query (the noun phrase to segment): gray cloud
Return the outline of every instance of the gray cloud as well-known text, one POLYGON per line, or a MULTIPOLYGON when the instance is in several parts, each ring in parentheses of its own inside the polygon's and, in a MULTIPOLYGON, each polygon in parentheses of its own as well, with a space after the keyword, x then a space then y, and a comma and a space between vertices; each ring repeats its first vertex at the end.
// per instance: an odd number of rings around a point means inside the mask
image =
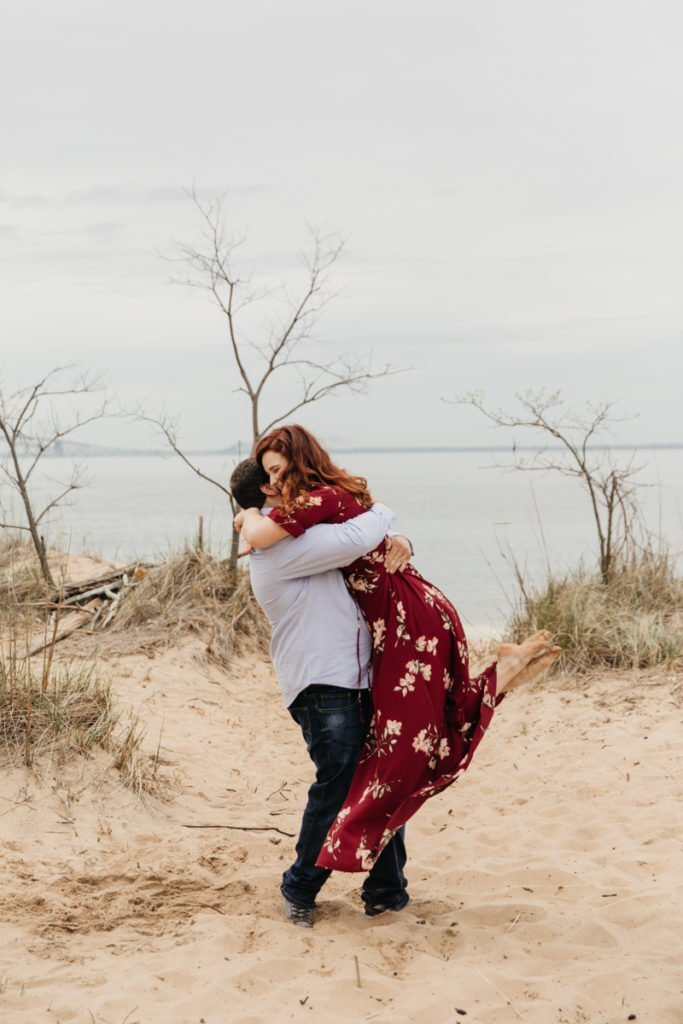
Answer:
MULTIPOLYGON (((187 204, 189 188, 177 186, 122 185, 90 186, 84 189, 68 193, 61 200, 67 205, 87 205, 150 204, 187 204)), ((248 195, 256 195, 272 191, 272 187, 255 183, 238 185, 230 188, 229 193, 232 197, 248 195)), ((220 188, 212 188, 204 186, 195 188, 198 198, 203 201, 209 201, 224 192, 224 186, 220 188)))
POLYGON ((26 209, 39 209, 49 205, 55 201, 47 196, 39 195, 13 195, 1 190, 0 191, 0 204, 4 204, 13 209, 21 210, 26 209))
MULTIPOLYGON (((107 185, 92 185, 79 189, 52 195, 29 195, 13 194, 0 190, 0 203, 17 210, 32 209, 41 209, 49 207, 90 206, 102 207, 122 205, 149 204, 187 204, 189 187, 179 185, 175 186, 123 184, 109 184, 107 185)), ((234 186, 229 189, 229 197, 234 198, 240 196, 265 194, 274 190, 273 186, 252 183, 234 186)), ((198 187, 196 191, 198 198, 203 201, 209 201, 227 191, 223 184, 220 188, 198 187)))

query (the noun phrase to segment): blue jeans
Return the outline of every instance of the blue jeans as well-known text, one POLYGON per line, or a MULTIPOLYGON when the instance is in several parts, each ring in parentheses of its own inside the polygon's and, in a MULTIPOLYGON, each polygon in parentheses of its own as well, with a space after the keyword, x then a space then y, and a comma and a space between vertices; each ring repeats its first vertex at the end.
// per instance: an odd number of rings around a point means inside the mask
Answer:
MULTIPOLYGON (((311 758, 316 768, 316 778, 310 788, 296 847, 296 860, 283 875, 281 890, 286 898, 297 905, 309 907, 314 905, 317 894, 331 873, 329 869, 316 867, 315 863, 327 833, 344 802, 364 742, 372 711, 370 693, 366 690, 352 690, 329 686, 308 687, 300 693, 289 708, 290 713, 301 729, 311 758)), ((362 889, 362 900, 373 907, 380 904, 399 909, 408 902, 407 881, 403 873, 406 860, 403 827, 387 845, 364 881, 362 889)))

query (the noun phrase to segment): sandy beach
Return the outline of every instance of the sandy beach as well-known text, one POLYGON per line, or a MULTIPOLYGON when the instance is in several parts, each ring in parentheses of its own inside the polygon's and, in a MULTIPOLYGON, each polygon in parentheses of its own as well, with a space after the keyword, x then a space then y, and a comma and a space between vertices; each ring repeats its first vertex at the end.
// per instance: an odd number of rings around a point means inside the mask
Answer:
MULTIPOLYGON (((683 2, 421 2, 103 2, 7 2, 2 21, 3 155, 0 201, 2 280, 0 376, 0 1024, 683 1024, 683 203, 682 198, 683 2), (281 894, 315 771, 266 655, 272 622, 275 657, 290 707, 298 687, 362 683, 374 647, 377 705, 385 714, 344 819, 359 863, 374 858, 383 812, 412 806, 472 752, 469 769, 406 823, 408 904, 366 917, 360 873, 333 873, 319 895, 312 928, 292 925, 281 894), (499 687, 514 686, 497 708, 482 651, 500 651, 499 687), (420 578, 397 564, 403 535, 420 578), (548 676, 525 686, 525 680, 558 655, 548 676), (463 627, 476 669, 466 679, 463 627)), ((339 788, 352 732, 348 703, 319 690, 300 716, 339 788)))
MULTIPOLYGON (((102 670, 112 679, 117 699, 146 722, 146 745, 153 754, 160 741, 167 797, 141 800, 122 787, 104 752, 56 770, 46 762, 39 773, 17 768, 1 775, 0 835, 3 846, 0 939, 0 1019, 8 1024, 214 1024, 301 1020, 497 1024, 617 1024, 629 1020, 666 1024, 683 1022, 683 876, 681 869, 683 766, 679 740, 683 700, 683 677, 663 670, 577 680, 560 677, 513 695, 502 705, 470 770, 457 784, 423 808, 408 830, 411 905, 402 912, 368 920, 361 911, 358 875, 334 874, 322 892, 314 930, 296 929, 282 918, 279 875, 290 860, 310 772, 303 743, 282 704, 268 661, 258 654, 243 656, 227 671, 211 663, 200 638, 175 647, 103 657, 102 670)), ((68 640, 60 657, 75 653, 77 641, 68 640)))

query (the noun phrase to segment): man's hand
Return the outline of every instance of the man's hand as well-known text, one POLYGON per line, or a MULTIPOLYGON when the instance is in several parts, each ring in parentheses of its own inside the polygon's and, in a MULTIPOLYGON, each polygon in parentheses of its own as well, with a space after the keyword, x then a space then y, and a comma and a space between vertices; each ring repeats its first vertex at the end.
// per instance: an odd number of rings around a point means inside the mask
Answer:
POLYGON ((386 537, 386 544, 387 552, 385 558, 385 567, 387 571, 392 574, 398 571, 402 571, 409 564, 412 554, 410 543, 405 537, 401 536, 386 537))

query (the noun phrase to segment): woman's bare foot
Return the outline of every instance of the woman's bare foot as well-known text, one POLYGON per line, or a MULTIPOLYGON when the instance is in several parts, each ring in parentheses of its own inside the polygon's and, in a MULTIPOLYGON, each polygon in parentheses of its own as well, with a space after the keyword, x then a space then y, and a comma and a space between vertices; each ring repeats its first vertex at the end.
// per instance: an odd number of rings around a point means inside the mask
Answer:
POLYGON ((498 693, 506 692, 517 688, 528 683, 535 681, 554 664, 562 652, 561 646, 553 646, 543 654, 531 660, 523 670, 516 674, 502 689, 498 685, 498 693))
POLYGON ((551 636, 548 631, 542 630, 529 637, 521 644, 501 644, 497 651, 497 668, 498 692, 501 693, 508 689, 513 679, 526 668, 530 662, 547 652, 549 647, 551 636))

